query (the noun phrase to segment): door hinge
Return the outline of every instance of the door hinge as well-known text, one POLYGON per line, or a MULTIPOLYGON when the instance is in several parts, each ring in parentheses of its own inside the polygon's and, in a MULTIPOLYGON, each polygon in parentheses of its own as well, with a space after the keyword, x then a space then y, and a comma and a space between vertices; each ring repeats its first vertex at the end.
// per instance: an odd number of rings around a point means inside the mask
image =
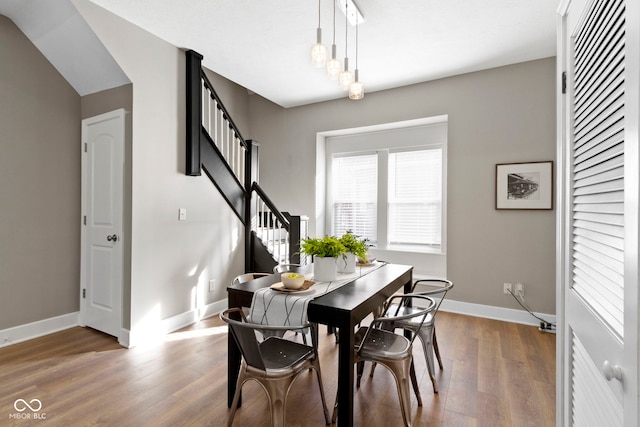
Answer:
POLYGON ((565 94, 566 94, 567 86, 567 74, 565 70, 562 74, 561 78, 562 80, 561 84, 562 86, 562 93, 565 94))
POLYGON ((88 149, 88 144, 86 143, 84 143, 84 152, 86 153, 88 149))
POLYGON ((86 288, 83 288, 82 291, 82 297, 83 299, 86 298, 86 288))
POLYGON ((85 225, 86 227, 87 223, 87 217, 86 214, 83 218, 83 225, 85 225))

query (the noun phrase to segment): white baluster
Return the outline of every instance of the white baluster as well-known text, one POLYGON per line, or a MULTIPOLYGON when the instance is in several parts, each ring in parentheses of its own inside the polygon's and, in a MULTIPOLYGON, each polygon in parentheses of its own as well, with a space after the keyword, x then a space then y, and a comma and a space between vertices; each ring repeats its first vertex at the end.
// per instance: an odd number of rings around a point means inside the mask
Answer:
POLYGON ((219 143, 218 132, 219 125, 218 116, 219 112, 218 105, 217 101, 214 99, 214 112, 213 110, 214 118, 214 126, 213 133, 212 137, 217 147, 219 143))
POLYGON ((212 137, 212 108, 215 108, 214 101, 209 91, 206 92, 207 96, 207 131, 210 137, 211 135, 212 137))
POLYGON ((272 254, 275 254, 276 250, 276 234, 275 230, 277 229, 277 220, 273 219, 272 213, 270 210, 270 225, 272 230, 271 235, 271 240, 272 254))
POLYGON ((237 154, 237 146, 238 140, 234 133, 233 146, 232 159, 233 163, 232 164, 232 168, 236 177, 239 179, 238 175, 237 154))
POLYGON ((227 163, 231 164, 230 160, 231 146, 231 126, 229 126, 229 120, 227 120, 227 132, 226 149, 224 157, 227 161, 227 163))
POLYGON ((266 243, 269 236, 265 236, 266 220, 265 215, 266 211, 265 210, 265 205, 264 201, 261 201, 261 214, 260 218, 261 224, 261 237, 266 243))
POLYGON ((204 84, 204 82, 201 78, 201 122, 207 131, 208 133, 208 129, 206 127, 206 118, 207 110, 206 97, 207 93, 208 93, 204 84))
POLYGON ((244 183, 245 168, 245 164, 246 150, 244 146, 240 144, 240 140, 238 143, 240 147, 239 162, 239 175, 241 178, 239 182, 244 183))

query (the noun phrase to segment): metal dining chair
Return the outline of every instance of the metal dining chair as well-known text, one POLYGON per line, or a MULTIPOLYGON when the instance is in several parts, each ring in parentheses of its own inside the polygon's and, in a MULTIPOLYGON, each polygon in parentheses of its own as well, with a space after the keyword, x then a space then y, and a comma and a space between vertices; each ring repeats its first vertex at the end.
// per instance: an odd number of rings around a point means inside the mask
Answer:
POLYGON ((285 426, 286 406, 287 397, 293 383, 299 374, 307 370, 314 370, 317 376, 326 424, 330 424, 329 413, 327 408, 316 346, 310 346, 282 338, 278 336, 269 336, 263 341, 259 341, 256 337, 256 332, 261 332, 267 330, 279 335, 290 330, 296 331, 311 327, 314 341, 317 342, 317 330, 309 324, 298 327, 262 325, 248 322, 242 310, 238 308, 232 308, 221 313, 220 318, 229 325, 229 329, 235 340, 242 355, 242 360, 228 422, 228 427, 232 426, 241 390, 245 382, 252 379, 258 382, 266 392, 270 405, 272 426, 285 426), (240 320, 232 318, 237 316, 240 320))
POLYGON ((274 265, 273 272, 274 273, 278 274, 287 272, 292 271, 301 266, 300 264, 279 264, 275 266, 274 265))
POLYGON ((270 273, 247 273, 236 276, 231 284, 235 285, 239 285, 258 278, 270 275, 270 273))
MULTIPOLYGON (((396 384, 400 402, 400 406, 405 426, 411 426, 411 412, 409 382, 415 382, 415 374, 412 361, 412 345, 415 338, 415 333, 410 339, 394 332, 388 325, 393 325, 397 322, 413 322, 417 325, 422 325, 426 318, 436 308, 436 303, 432 298, 415 294, 406 294, 391 297, 389 301, 395 305, 397 313, 387 310, 384 315, 373 320, 369 326, 360 327, 355 335, 355 350, 354 361, 357 365, 360 373, 363 362, 367 361, 378 363, 384 366, 391 372, 396 384), (417 308, 416 302, 420 303, 421 308, 417 308), (401 314, 405 312, 409 314, 401 314)), ((338 403, 336 398, 332 422, 336 421, 338 403)), ((421 399, 417 404, 422 405, 421 399)))
MULTIPOLYGON (((232 284, 234 286, 240 285, 249 281, 262 277, 270 275, 270 273, 246 273, 237 276, 233 279, 232 284)), ((244 310, 246 316, 248 313, 248 309, 246 308, 244 310)))
MULTIPOLYGON (((453 284, 450 280, 440 279, 425 279, 415 281, 411 288, 411 292, 418 295, 428 296, 437 300, 435 309, 428 315, 423 324, 419 326, 414 321, 403 321, 397 322, 392 326, 410 331, 419 336, 421 340, 429 374, 433 387, 434 393, 438 393, 437 380, 435 376, 435 365, 433 356, 436 356, 441 371, 443 366, 436 338, 435 318, 438 310, 448 291, 453 288, 453 284)), ((398 312, 398 307, 391 304, 387 303, 386 312, 398 312)), ((408 314, 417 308, 405 307, 399 311, 400 314, 408 314)), ((371 366, 370 376, 372 376, 375 368, 375 364, 371 366)), ((418 387, 414 383, 414 390, 418 387)))

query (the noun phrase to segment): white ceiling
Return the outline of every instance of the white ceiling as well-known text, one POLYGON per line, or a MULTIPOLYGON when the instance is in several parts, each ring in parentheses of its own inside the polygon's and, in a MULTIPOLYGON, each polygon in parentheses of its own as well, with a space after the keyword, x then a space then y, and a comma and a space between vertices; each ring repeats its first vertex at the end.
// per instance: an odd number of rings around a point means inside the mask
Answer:
MULTIPOLYGON (((552 56, 556 54, 555 36, 557 0, 356 0, 365 20, 359 27, 359 63, 360 77, 367 93, 499 66, 552 56)), ((203 65, 256 93, 284 107, 290 107, 347 96, 335 83, 327 79, 323 71, 312 67, 309 58, 310 47, 315 42, 318 13, 317 0, 162 0, 89 0, 177 46, 195 50, 204 56, 203 65)), ((324 44, 330 47, 332 35, 333 0, 321 0, 321 22, 324 44)), ((344 17, 338 9, 336 23, 336 41, 339 59, 344 57, 344 17)), ((3 11, 3 3, 41 3, 44 9, 69 0, 0 0, 0 12, 10 17, 25 31, 13 17, 3 11)), ((349 26, 349 53, 351 70, 355 67, 355 27, 349 26)), ((24 19, 33 19, 33 14, 24 19)))

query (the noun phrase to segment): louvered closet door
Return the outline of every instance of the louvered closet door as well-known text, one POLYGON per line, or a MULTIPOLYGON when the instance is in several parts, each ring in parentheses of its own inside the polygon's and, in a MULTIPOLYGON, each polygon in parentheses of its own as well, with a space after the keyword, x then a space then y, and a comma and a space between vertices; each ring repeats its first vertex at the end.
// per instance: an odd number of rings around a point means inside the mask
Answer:
MULTIPOLYGON (((562 95, 561 155, 564 161, 561 211, 559 227, 563 250, 559 257, 560 283, 565 322, 560 331, 563 358, 559 358, 561 377, 562 408, 559 413, 560 425, 590 426, 609 426, 637 425, 637 402, 634 397, 637 389, 637 249, 636 226, 628 224, 637 224, 637 196, 627 194, 629 177, 637 177, 638 161, 629 162, 628 147, 628 92, 626 0, 579 0, 567 2, 562 20, 560 68, 566 72, 566 94, 562 95)), ((637 132, 633 140, 632 154, 637 151, 637 132)), ((636 189, 637 182, 629 188, 636 189)))

